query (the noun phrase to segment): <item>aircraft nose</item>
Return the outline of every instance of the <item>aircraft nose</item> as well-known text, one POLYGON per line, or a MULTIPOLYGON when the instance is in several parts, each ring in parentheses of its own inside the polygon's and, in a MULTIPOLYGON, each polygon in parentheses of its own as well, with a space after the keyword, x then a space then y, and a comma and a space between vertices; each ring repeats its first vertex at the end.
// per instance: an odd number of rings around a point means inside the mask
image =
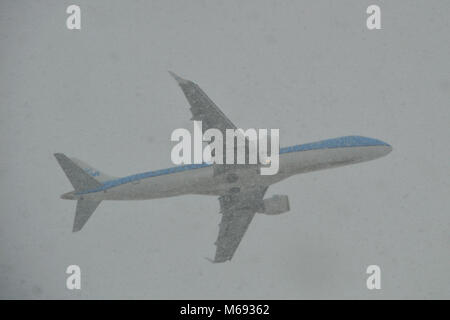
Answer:
POLYGON ((355 144, 357 144, 363 146, 370 146, 374 147, 377 151, 377 156, 375 157, 384 156, 390 153, 393 149, 391 145, 381 140, 372 138, 357 136, 359 137, 355 137, 355 144))
POLYGON ((384 156, 390 153, 393 149, 391 145, 383 141, 379 140, 376 140, 379 142, 375 145, 377 145, 377 149, 379 150, 379 154, 380 156, 384 156))
POLYGON ((386 143, 383 147, 385 154, 386 155, 390 153, 390 151, 391 153, 393 149, 391 145, 387 144, 386 143))
POLYGON ((382 145, 385 152, 385 154, 386 154, 390 153, 393 149, 391 145, 383 141, 379 140, 377 140, 381 143, 379 144, 382 145))

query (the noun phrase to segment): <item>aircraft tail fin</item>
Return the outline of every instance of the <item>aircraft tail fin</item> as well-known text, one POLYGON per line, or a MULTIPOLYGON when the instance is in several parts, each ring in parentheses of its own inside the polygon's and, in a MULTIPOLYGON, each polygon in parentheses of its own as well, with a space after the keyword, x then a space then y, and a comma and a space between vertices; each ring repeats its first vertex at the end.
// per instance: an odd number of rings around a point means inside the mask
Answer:
POLYGON ((80 231, 95 210, 97 208, 101 201, 89 200, 81 199, 83 200, 78 200, 77 203, 75 217, 72 231, 75 232, 80 231))
MULTIPOLYGON (((96 176, 95 172, 84 169, 80 166, 80 162, 76 163, 63 154, 56 152, 55 156, 57 160, 76 192, 81 192, 86 190, 93 189, 100 187, 103 184, 92 176, 96 176)), ((82 198, 77 201, 75 217, 73 227, 73 233, 81 230, 87 221, 98 206, 102 201, 82 199, 82 198)), ((62 197, 66 199, 74 199, 69 197, 68 198, 62 197)))
POLYGON ((69 159, 72 160, 75 164, 81 168, 87 173, 93 177, 98 181, 103 183, 104 182, 118 178, 106 174, 95 168, 83 161, 73 157, 69 159))
POLYGON ((68 157, 61 153, 56 153, 55 156, 58 162, 69 180, 73 186, 76 192, 78 192, 99 187, 103 184, 97 180, 84 170, 72 160, 68 158, 68 157))

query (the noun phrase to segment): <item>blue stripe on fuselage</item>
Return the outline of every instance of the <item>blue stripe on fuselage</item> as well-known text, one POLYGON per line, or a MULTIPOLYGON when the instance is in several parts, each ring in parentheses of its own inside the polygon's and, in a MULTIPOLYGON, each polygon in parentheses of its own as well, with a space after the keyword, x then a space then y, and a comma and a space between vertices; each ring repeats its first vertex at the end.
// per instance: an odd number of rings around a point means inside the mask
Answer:
POLYGON ((390 145, 380 140, 358 136, 346 136, 344 137, 334 138, 306 144, 292 146, 290 147, 281 148, 279 153, 281 154, 293 152, 313 150, 335 148, 355 147, 370 146, 376 146, 381 145, 388 146, 390 145))
MULTIPOLYGON (((390 145, 380 140, 358 136, 347 136, 337 138, 324 140, 316 142, 280 148, 279 154, 283 154, 295 152, 324 149, 352 147, 377 146, 381 145, 388 146, 390 145)), ((76 194, 84 194, 102 191, 109 189, 113 187, 142 179, 175 173, 212 166, 212 164, 203 163, 201 164, 192 164, 180 166, 159 170, 136 174, 104 182, 102 186, 94 189, 84 191, 76 194)))

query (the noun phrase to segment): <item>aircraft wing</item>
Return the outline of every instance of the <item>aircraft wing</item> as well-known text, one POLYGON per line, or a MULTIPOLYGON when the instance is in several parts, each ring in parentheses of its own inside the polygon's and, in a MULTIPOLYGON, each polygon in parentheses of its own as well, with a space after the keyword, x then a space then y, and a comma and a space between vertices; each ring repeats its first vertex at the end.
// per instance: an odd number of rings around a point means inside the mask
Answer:
POLYGON ((191 81, 182 78, 170 71, 169 72, 175 79, 178 83, 186 97, 191 107, 190 109, 193 116, 190 120, 202 121, 202 125, 203 133, 210 128, 215 128, 221 131, 225 138, 225 129, 236 129, 236 127, 215 104, 198 85, 191 81))
POLYGON ((257 187, 250 190, 242 191, 235 193, 230 193, 219 198, 221 208, 222 218, 219 227, 219 234, 216 243, 216 253, 213 262, 217 263, 231 260, 245 233, 255 214, 262 204, 262 200, 268 187, 257 187))
MULTIPOLYGON (((238 129, 215 104, 198 85, 191 81, 182 78, 170 71, 169 72, 175 79, 178 83, 187 99, 191 107, 190 109, 193 116, 192 116, 191 120, 202 121, 202 134, 204 134, 206 130, 214 128, 220 130, 225 140, 226 134, 226 129, 238 129)), ((236 165, 230 164, 225 164, 226 160, 226 147, 224 139, 223 154, 223 164, 214 164, 214 174, 218 175, 228 171, 234 169, 236 165)), ((235 144, 234 149, 234 154, 236 155, 237 146, 235 144)), ((248 154, 248 144, 245 146, 246 150, 246 154, 248 154)), ((248 143, 248 138, 245 136, 246 143, 248 143)))

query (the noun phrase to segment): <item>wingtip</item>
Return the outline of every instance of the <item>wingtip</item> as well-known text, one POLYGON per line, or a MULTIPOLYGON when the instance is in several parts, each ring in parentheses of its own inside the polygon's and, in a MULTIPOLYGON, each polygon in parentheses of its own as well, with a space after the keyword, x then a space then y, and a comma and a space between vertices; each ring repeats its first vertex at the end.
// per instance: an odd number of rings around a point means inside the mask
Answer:
POLYGON ((76 233, 80 231, 82 228, 82 226, 81 226, 76 223, 74 223, 72 229, 72 233, 76 233))
POLYGON ((168 71, 168 72, 177 82, 181 84, 181 83, 185 83, 189 81, 187 80, 182 78, 173 72, 169 70, 168 71))
POLYGON ((213 259, 206 257, 205 258, 205 259, 214 264, 223 263, 231 260, 231 258, 222 259, 218 259, 218 258, 213 259))
POLYGON ((204 257, 206 260, 214 264, 217 263, 217 262, 210 258, 206 257, 204 257))
POLYGON ((67 157, 62 153, 54 153, 54 156, 58 162, 62 161, 67 157))

